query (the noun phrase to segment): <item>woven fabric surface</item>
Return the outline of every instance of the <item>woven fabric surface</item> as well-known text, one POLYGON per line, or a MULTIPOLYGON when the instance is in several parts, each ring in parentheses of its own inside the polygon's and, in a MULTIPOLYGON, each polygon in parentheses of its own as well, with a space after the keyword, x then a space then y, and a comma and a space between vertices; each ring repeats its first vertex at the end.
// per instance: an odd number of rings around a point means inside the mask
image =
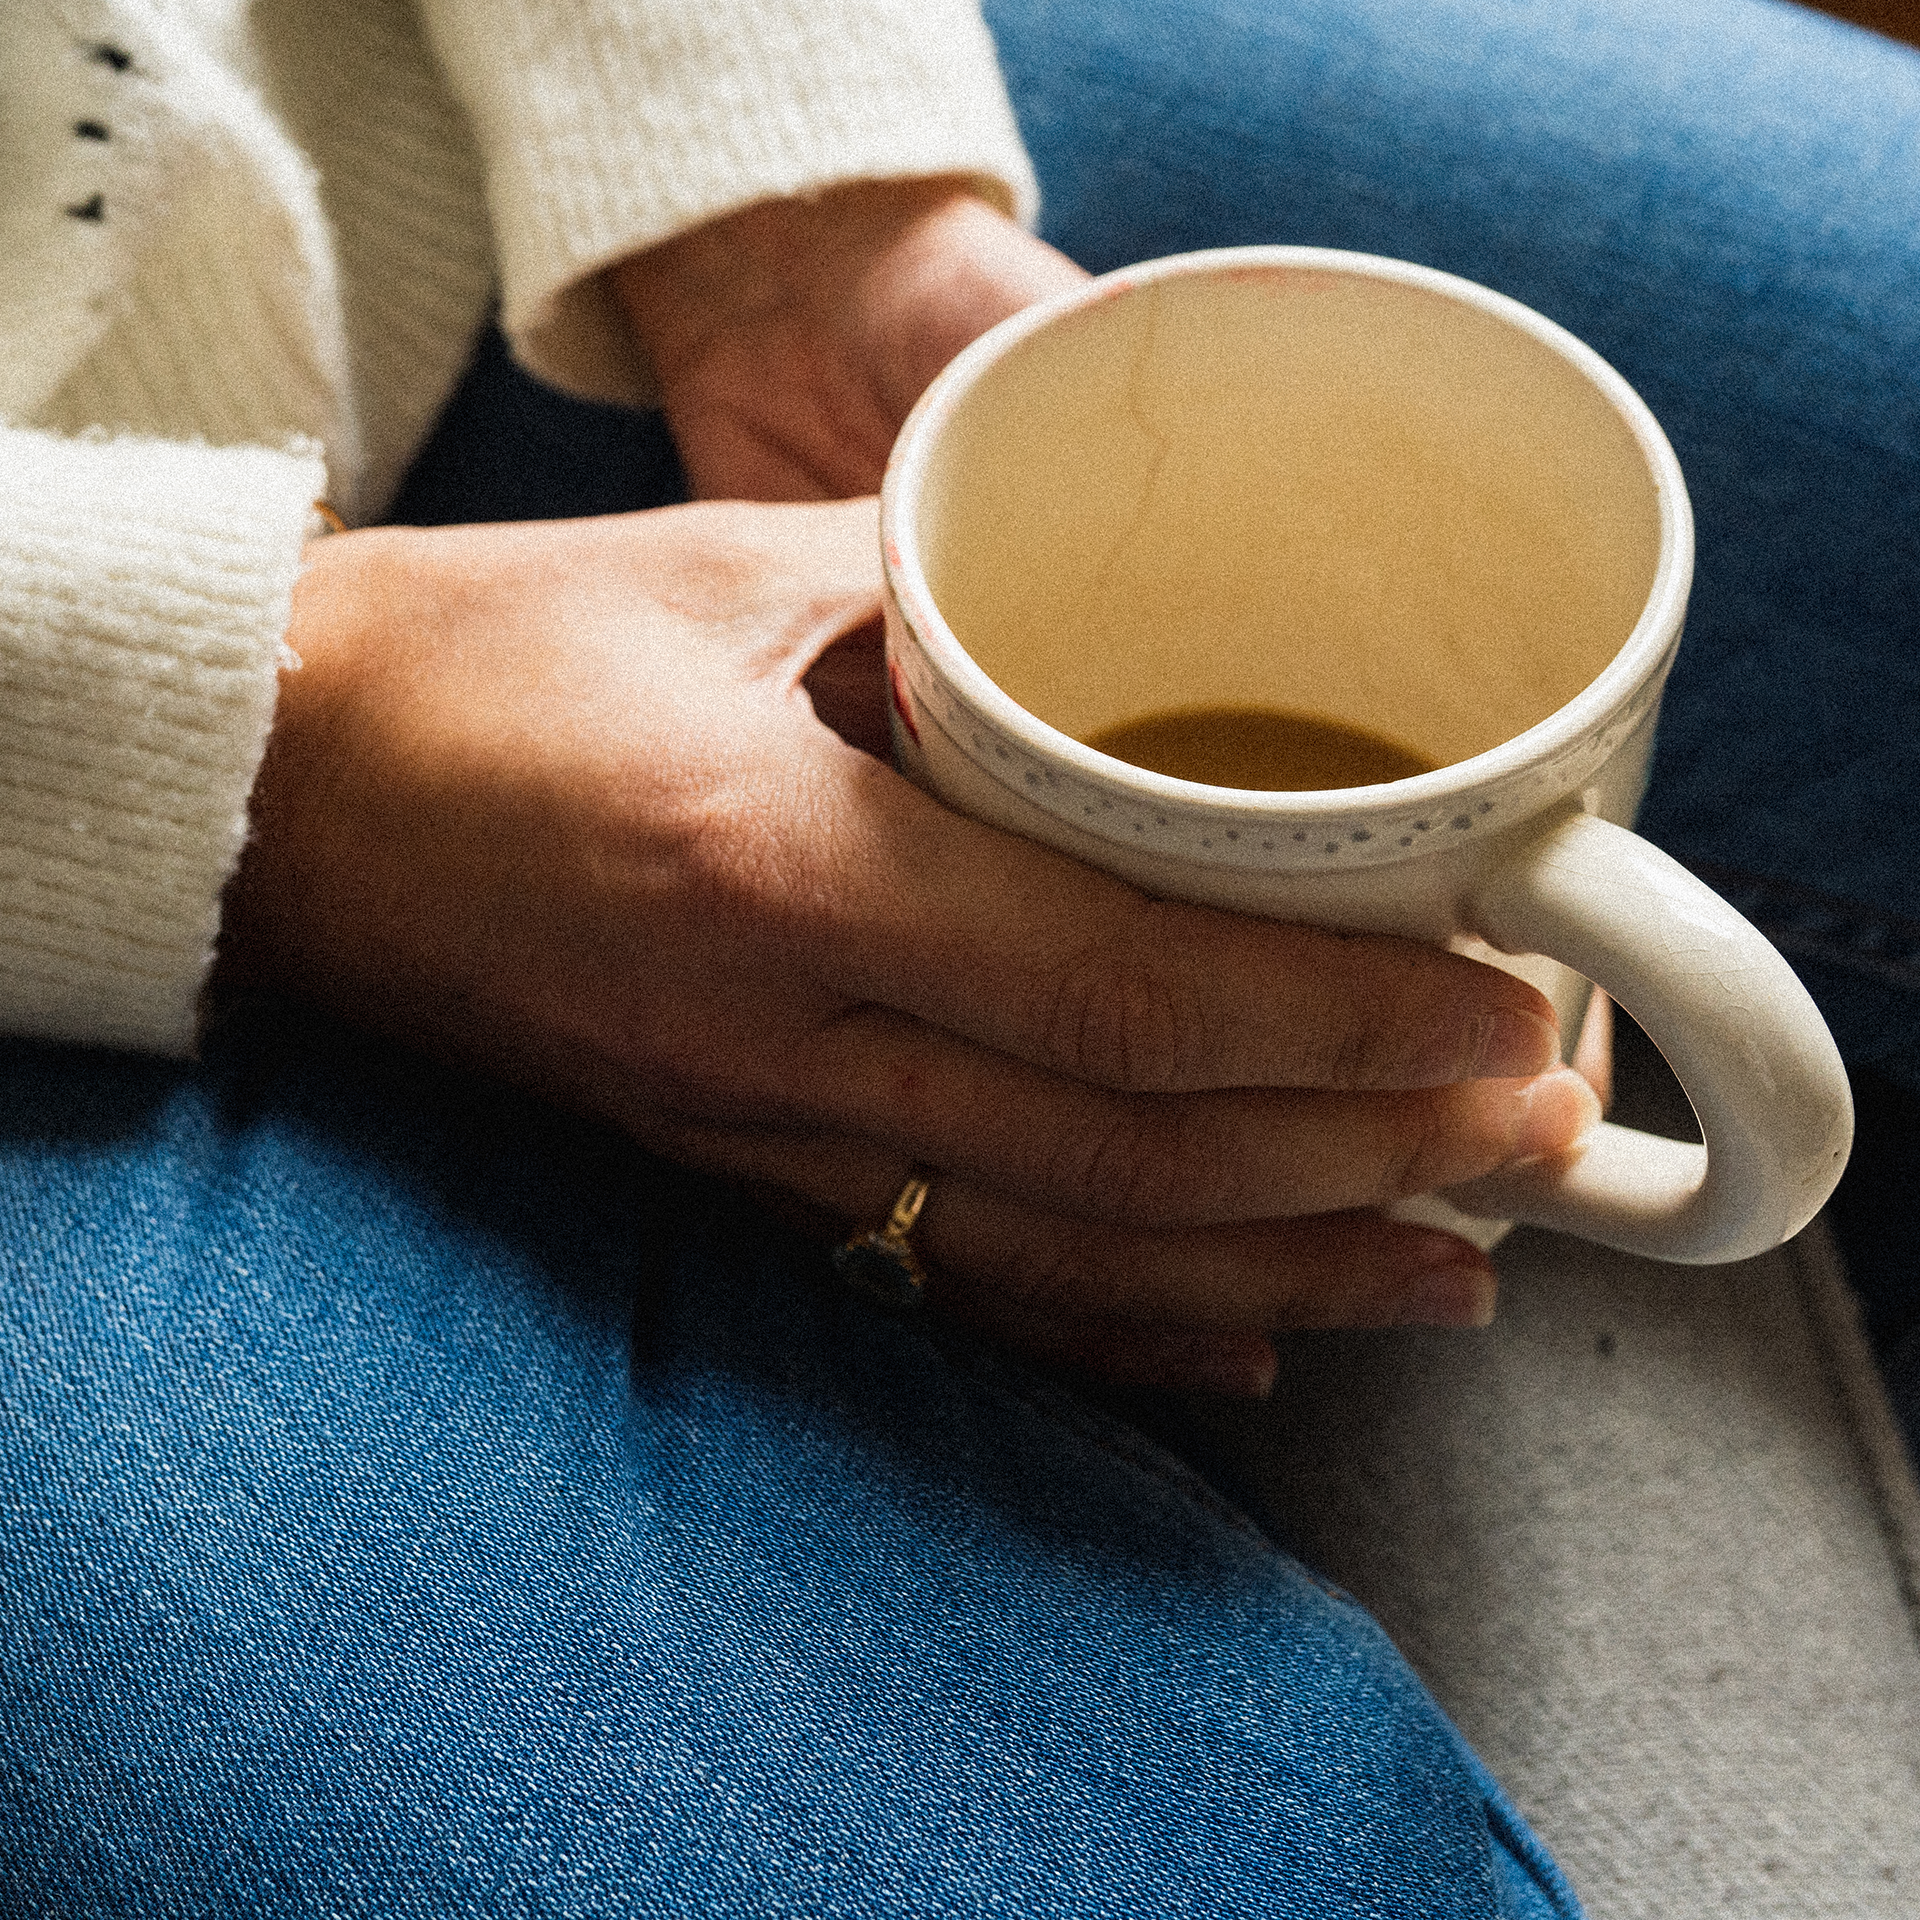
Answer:
POLYGON ((1233 1458, 1241 1493, 1272 1529, 1372 1607, 1561 1860, 1595 1920, 1715 1914, 1819 1920, 1890 1920, 1920 1912, 1920 1500, 1830 1244, 1819 1226, 1767 1257, 1718 1270, 1669 1268, 1544 1234, 1517 1232, 1501 1251, 1502 1312, 1486 1334, 1298 1335, 1284 1347, 1281 1384, 1269 1408, 1203 1410, 1207 1450, 1233 1458))

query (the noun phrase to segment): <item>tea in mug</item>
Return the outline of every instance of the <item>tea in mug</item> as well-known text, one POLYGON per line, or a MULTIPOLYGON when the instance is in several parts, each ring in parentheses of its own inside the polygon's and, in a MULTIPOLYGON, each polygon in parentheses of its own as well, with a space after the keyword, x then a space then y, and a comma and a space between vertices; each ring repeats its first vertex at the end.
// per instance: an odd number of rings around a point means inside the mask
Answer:
POLYGON ((1145 715, 1087 735, 1084 744, 1138 767, 1180 779, 1229 788, 1274 791, 1317 791, 1384 783, 1435 770, 1441 763, 1397 742, 1359 728, 1308 715, 1254 706, 1201 706, 1145 715))

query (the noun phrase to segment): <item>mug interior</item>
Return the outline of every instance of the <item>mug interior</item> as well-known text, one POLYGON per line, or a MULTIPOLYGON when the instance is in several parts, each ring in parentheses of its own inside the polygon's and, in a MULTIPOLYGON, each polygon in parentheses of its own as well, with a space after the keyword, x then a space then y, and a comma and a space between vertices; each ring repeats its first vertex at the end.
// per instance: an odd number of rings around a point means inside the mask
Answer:
POLYGON ((1581 368, 1513 321, 1425 285, 1317 267, 1255 266, 1123 283, 1016 340, 959 393, 927 457, 914 518, 926 584, 954 636, 991 679, 1026 711, 1079 741, 1146 716, 1199 707, 1262 707, 1339 722, 1412 748, 1442 767, 1489 750, 1550 716, 1596 678, 1632 635, 1655 580, 1661 549, 1660 495, 1646 456, 1616 406, 1581 368))

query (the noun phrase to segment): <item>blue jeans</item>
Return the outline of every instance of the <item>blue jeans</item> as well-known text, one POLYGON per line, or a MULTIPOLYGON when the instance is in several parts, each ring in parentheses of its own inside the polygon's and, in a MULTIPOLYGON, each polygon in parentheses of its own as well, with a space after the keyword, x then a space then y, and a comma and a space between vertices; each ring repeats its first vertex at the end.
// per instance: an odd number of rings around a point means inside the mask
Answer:
MULTIPOLYGON (((1153 1445, 1053 1384, 938 1326, 888 1318, 832 1289, 817 1250, 602 1130, 264 999, 233 1008, 196 1068, 16 1045, 0 1051, 0 1914, 1379 1914, 1571 1914, 1572 1896, 1378 1629, 1153 1445)), ((1675 848, 1806 916, 1801 960, 1854 1061, 1899 1094, 1920 1083, 1906 927, 1920 916, 1895 804, 1913 786, 1912 501, 1920 62, 1772 5, 1567 6, 1006 0, 989 8, 1049 197, 1049 233, 1090 265, 1229 240, 1300 239, 1416 256, 1505 287, 1594 339, 1650 397, 1689 467, 1704 538, 1687 667, 1676 677, 1650 825, 1675 848)), ((409 519, 600 510, 670 498, 678 473, 656 423, 574 405, 516 378, 489 346, 401 502, 409 519)))
POLYGON ((0 1913, 7 1915, 890 1915, 1541 1915, 1574 1911, 1550 1866, 1377 1627, 1148 1442, 973 1342, 874 1310, 831 1284, 817 1252, 607 1132, 264 1001, 234 1010, 198 1068, 14 1048, 0 1146, 8 1392, 0 1519, 10 1597, 0 1625, 0 1913))

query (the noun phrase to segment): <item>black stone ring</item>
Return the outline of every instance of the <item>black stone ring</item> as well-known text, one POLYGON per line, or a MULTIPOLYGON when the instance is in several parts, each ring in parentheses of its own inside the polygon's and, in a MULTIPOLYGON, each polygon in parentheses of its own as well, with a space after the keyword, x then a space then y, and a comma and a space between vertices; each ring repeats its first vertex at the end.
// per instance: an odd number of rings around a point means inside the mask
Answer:
POLYGON ((931 1178, 917 1173, 907 1179, 882 1230, 854 1236, 833 1251, 832 1260, 837 1275, 851 1289, 879 1303, 894 1307, 915 1307, 920 1304, 927 1276, 908 1239, 927 1199, 931 1178))

